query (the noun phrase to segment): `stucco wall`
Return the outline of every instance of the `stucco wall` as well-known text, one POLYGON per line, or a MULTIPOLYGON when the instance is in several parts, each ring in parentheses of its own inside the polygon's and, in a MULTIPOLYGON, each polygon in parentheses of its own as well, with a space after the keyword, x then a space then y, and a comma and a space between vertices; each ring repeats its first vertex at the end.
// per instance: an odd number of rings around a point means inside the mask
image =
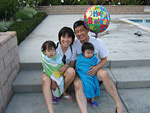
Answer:
POLYGON ((8 31, 10 32, 0 32, 0 113, 2 113, 7 105, 10 99, 13 94, 12 85, 13 82, 16 77, 16 76, 19 71, 20 64, 19 63, 18 44, 17 46, 17 43, 16 32, 12 31, 8 31))

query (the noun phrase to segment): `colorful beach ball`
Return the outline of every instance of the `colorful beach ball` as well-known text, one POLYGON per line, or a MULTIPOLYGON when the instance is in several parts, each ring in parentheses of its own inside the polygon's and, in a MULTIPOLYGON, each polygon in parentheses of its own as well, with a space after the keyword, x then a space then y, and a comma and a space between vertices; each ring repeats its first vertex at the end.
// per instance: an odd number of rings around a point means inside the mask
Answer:
POLYGON ((103 6, 97 5, 96 6, 92 6, 87 9, 85 14, 84 15, 84 22, 87 28, 87 29, 96 34, 96 38, 97 38, 97 34, 106 30, 108 27, 110 23, 110 15, 108 11, 103 6))

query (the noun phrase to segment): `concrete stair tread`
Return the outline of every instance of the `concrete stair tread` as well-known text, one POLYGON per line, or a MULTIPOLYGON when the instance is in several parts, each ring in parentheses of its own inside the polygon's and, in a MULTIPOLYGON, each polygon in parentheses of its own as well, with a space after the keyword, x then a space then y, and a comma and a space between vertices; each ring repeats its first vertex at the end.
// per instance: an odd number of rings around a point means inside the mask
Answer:
MULTIPOLYGON (((150 72, 149 67, 126 67, 124 68, 114 68, 108 69, 110 68, 105 68, 114 82, 117 88, 133 88, 150 87, 150 78, 149 74, 150 72)), ((42 92, 42 88, 41 77, 43 72, 41 71, 43 70, 22 70, 17 76, 16 80, 14 81, 13 86, 14 92, 18 93, 21 92, 42 92)), ((69 91, 73 91, 73 83, 68 89, 69 91)), ((103 84, 102 83, 101 89, 105 89, 103 84)))
POLYGON ((135 88, 146 87, 150 87, 150 77, 149 75, 150 71, 150 67, 126 67, 122 68, 112 68, 110 69, 113 75, 116 80, 117 84, 117 88, 135 88))
POLYGON ((20 84, 25 84, 29 85, 27 84, 36 85, 41 84, 41 82, 42 70, 22 70, 17 76, 16 80, 14 81, 13 85, 18 85, 16 84, 20 85, 18 84, 22 85, 20 84))
POLYGON ((40 92, 42 91, 41 78, 43 72, 41 71, 43 70, 22 70, 17 76, 13 84, 13 88, 14 92, 18 92, 16 93, 21 92, 40 92))
MULTIPOLYGON (((13 89, 15 93, 26 92, 41 92, 42 90, 42 86, 41 77, 43 72, 40 68, 40 70, 22 70, 17 76, 13 84, 13 89)), ((116 86, 116 81, 115 79, 108 68, 105 68, 111 77, 115 84, 116 86)), ((74 90, 73 87, 73 83, 68 89, 68 91, 72 91, 74 90)), ((104 89, 104 87, 102 84, 101 89, 104 89)))
MULTIPOLYGON (((15 94, 12 98, 6 109, 4 113, 48 113, 48 111, 42 93, 18 93, 20 94, 15 94)), ((91 113, 100 113, 98 112, 105 113, 114 113, 116 107, 112 99, 104 89, 102 92, 101 90, 101 95, 100 97, 96 97, 96 101, 97 101, 99 105, 97 107, 93 108, 90 107, 90 104, 88 104, 88 112, 91 113)), ((79 113, 80 111, 79 109, 76 101, 72 102, 68 102, 63 97, 62 100, 57 103, 59 104, 55 105, 54 104, 55 113, 79 113)), ((75 101, 75 99, 74 92, 70 94, 73 95, 75 101)), ((127 113, 125 107, 124 109, 124 113, 127 113)))

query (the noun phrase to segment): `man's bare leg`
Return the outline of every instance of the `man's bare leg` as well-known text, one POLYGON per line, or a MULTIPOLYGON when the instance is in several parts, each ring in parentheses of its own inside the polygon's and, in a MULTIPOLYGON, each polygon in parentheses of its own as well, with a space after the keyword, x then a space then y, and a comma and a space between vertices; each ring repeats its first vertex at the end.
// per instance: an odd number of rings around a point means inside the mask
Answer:
POLYGON ((54 113, 54 110, 52 100, 52 93, 50 89, 51 83, 51 79, 45 74, 43 74, 41 79, 42 81, 42 85, 43 93, 45 100, 49 113, 54 113))
POLYGON ((83 86, 81 80, 78 78, 76 78, 74 82, 75 92, 77 103, 81 112, 82 113, 88 113, 87 104, 87 100, 84 93, 83 88, 83 86))
POLYGON ((121 102, 116 88, 112 80, 108 74, 106 70, 102 69, 99 69, 97 73, 97 77, 99 81, 103 81, 106 91, 108 92, 113 99, 116 104, 117 108, 117 113, 123 113, 123 110, 121 102))

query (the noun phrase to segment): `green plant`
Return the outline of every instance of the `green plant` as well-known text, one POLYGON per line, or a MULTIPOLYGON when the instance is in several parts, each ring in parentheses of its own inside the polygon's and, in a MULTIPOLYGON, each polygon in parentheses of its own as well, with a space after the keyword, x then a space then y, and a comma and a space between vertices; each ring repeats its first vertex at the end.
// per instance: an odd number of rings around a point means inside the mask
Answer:
POLYGON ((102 5, 115 5, 115 3, 116 5, 115 0, 104 0, 100 2, 98 2, 102 5))
POLYGON ((24 8, 26 9, 26 8, 30 7, 31 8, 35 8, 40 4, 42 3, 42 0, 18 0, 18 5, 15 7, 18 8, 20 10, 24 8))
POLYGON ((0 21, 0 32, 4 32, 8 30, 8 27, 14 22, 11 20, 9 21, 0 21))
POLYGON ((35 9, 31 8, 26 8, 28 9, 23 9, 16 13, 13 17, 14 20, 24 20, 32 18, 36 13, 37 15, 37 11, 35 9))
POLYGON ((17 12, 20 10, 25 8, 25 9, 29 7, 31 8, 35 8, 40 4, 42 3, 42 0, 0 0, 0 20, 9 20, 11 16, 12 16, 17 12))
POLYGON ((31 18, 27 20, 19 21, 17 21, 12 24, 8 27, 8 31, 16 31, 17 33, 18 46, 32 31, 33 31, 35 27, 41 23, 41 21, 48 15, 44 12, 39 12, 31 18))
POLYGON ((80 5, 90 5, 88 1, 89 0, 82 0, 78 1, 80 5))
POLYGON ((12 15, 16 12, 18 11, 14 8, 17 3, 17 0, 0 0, 0 20, 9 20, 12 15))
POLYGON ((139 5, 143 4, 144 1, 138 0, 125 0, 125 5, 139 5))
POLYGON ((52 5, 62 5, 61 0, 51 0, 50 3, 52 5))
POLYGON ((63 5, 72 5, 77 4, 75 3, 79 0, 63 0, 63 5))
POLYGON ((44 6, 49 5, 51 0, 42 0, 42 3, 40 5, 44 6))
POLYGON ((150 0, 141 0, 143 1, 143 5, 150 5, 150 0))

